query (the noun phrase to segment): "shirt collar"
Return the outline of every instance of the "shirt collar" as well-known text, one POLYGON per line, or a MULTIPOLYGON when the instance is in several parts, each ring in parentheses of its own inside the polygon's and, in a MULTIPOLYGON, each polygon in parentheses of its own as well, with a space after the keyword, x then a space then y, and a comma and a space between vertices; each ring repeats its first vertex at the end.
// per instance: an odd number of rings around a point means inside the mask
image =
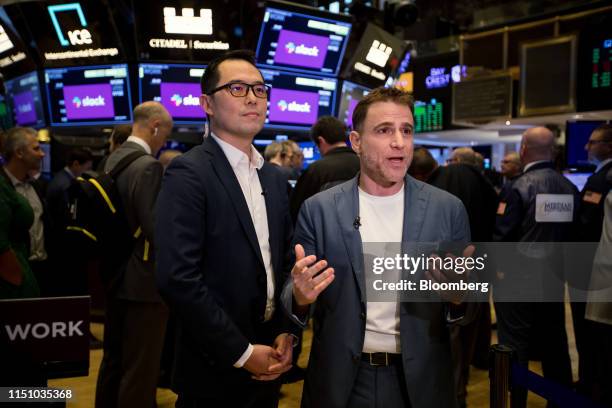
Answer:
POLYGON ((11 182, 15 188, 16 187, 19 185, 23 185, 27 184, 27 180, 23 182, 15 177, 8 169, 9 168, 4 167, 4 170, 7 175, 11 181, 11 182))
POLYGON ((152 151, 150 146, 142 139, 136 136, 132 135, 126 139, 126 142, 132 142, 137 144, 143 148, 149 155, 152 155, 152 151))
POLYGON ((221 139, 211 132, 210 134, 213 138, 219 145, 227 158, 232 168, 236 168, 242 160, 246 160, 246 162, 252 165, 259 170, 263 167, 264 161, 265 161, 262 155, 255 149, 253 145, 250 146, 251 151, 250 152, 251 154, 250 161, 248 156, 244 152, 227 142, 221 139))
POLYGON ((64 171, 70 176, 72 177, 70 178, 75 178, 75 177, 74 173, 70 170, 68 166, 66 166, 65 168, 64 166, 64 171))
POLYGON ((595 172, 597 172, 599 171, 609 163, 612 162, 612 158, 609 158, 599 163, 596 168, 595 172))
POLYGON ((543 163, 547 163, 551 161, 547 160, 538 160, 540 161, 535 161, 527 164, 527 165, 524 166, 523 173, 525 172, 532 167, 538 164, 543 163))

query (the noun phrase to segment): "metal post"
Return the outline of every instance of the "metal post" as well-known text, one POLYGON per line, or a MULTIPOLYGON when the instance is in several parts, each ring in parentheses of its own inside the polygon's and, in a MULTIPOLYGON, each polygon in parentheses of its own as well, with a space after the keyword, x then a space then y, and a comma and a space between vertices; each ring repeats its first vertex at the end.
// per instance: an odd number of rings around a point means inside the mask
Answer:
POLYGON ((507 346, 497 344, 491 346, 489 353, 489 367, 490 389, 490 408, 506 408, 510 407, 509 400, 510 378, 513 349, 507 346))

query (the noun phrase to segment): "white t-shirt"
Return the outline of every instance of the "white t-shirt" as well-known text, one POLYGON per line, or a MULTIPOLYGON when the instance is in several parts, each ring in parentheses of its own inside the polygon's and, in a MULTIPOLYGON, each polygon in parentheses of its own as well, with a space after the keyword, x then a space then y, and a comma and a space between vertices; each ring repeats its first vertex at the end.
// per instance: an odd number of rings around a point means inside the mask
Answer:
MULTIPOLYGON (((359 188, 360 230, 362 243, 396 243, 401 242, 403 230, 404 208, 404 185, 399 192, 390 196, 373 196, 359 188)), ((400 353, 399 316, 399 302, 367 302, 366 327, 363 352, 372 353, 377 352, 400 353)), ((385 280, 390 278, 389 273, 396 273, 399 277, 399 271, 387 271, 385 280)))

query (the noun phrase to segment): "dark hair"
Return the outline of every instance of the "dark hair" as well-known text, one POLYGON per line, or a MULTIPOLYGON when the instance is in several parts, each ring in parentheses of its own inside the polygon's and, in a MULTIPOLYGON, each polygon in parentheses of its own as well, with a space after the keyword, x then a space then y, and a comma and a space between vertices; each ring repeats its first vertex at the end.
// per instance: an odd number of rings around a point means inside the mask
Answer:
POLYGON ((123 125, 119 125, 115 126, 111 134, 111 138, 114 145, 119 146, 125 142, 132 132, 132 125, 127 124, 123 125))
POLYGON ((413 101, 412 96, 408 93, 395 88, 386 88, 380 87, 374 89, 360 101, 358 103, 353 111, 352 120, 354 130, 360 131, 367 114, 369 107, 373 104, 379 102, 393 102, 401 105, 405 105, 409 107, 411 112, 413 112, 413 101))
POLYGON ((201 89, 203 94, 208 94, 212 90, 218 86, 218 82, 220 77, 219 72, 219 65, 226 60, 242 60, 251 64, 256 68, 255 56, 253 52, 249 50, 234 50, 217 57, 210 62, 201 78, 201 89))
POLYGON ((69 167, 75 160, 81 165, 89 161, 93 161, 93 157, 92 153, 88 150, 83 148, 77 148, 70 149, 66 157, 66 163, 69 167))
POLYGON ((435 159, 429 150, 423 147, 419 147, 414 149, 413 158, 409 168, 408 173, 413 176, 421 176, 426 178, 437 168, 437 163, 435 159))
POLYGON ((331 116, 321 116, 312 127, 310 131, 310 136, 313 142, 318 146, 319 144, 318 137, 321 136, 329 144, 333 144, 346 141, 346 132, 347 128, 343 122, 336 118, 331 116))
POLYGON ((608 142, 612 142, 612 124, 603 124, 599 126, 592 132, 594 133, 596 132, 601 134, 602 138, 603 141, 608 142))

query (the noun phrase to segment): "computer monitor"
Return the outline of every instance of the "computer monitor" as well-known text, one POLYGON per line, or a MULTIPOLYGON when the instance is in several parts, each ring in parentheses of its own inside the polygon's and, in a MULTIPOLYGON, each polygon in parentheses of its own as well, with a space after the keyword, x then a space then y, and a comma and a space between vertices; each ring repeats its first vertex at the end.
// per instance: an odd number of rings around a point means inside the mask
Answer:
POLYGON ((49 114, 52 126, 101 125, 128 123, 132 121, 132 107, 130 95, 130 88, 127 64, 47 69, 45 71, 45 80, 47 89, 49 114))
POLYGON ((199 103, 199 96, 201 95, 200 80, 205 70, 205 66, 201 65, 171 64, 139 64, 139 99, 139 103, 146 101, 157 101, 163 104, 171 115, 175 124, 194 125, 203 125, 205 114, 199 103))
POLYGON ((32 72, 19 77, 5 81, 6 97, 13 113, 14 121, 17 126, 24 126, 40 128, 46 125, 38 75, 37 72, 32 72))
POLYGON ((370 92, 370 88, 365 87, 348 81, 343 81, 338 118, 345 123, 347 127, 352 128, 352 116, 354 109, 358 102, 366 96, 370 92))
POLYGON ((265 125, 268 129, 297 130, 308 130, 316 121, 318 117, 327 115, 334 116, 335 110, 337 87, 337 80, 332 78, 275 70, 261 69, 265 82, 271 86, 269 98, 268 114, 265 125))
POLYGON ((266 8, 258 42, 256 56, 259 65, 293 71, 308 72, 332 76, 336 76, 339 71, 351 30, 350 17, 322 11, 302 6, 271 2, 266 8))

